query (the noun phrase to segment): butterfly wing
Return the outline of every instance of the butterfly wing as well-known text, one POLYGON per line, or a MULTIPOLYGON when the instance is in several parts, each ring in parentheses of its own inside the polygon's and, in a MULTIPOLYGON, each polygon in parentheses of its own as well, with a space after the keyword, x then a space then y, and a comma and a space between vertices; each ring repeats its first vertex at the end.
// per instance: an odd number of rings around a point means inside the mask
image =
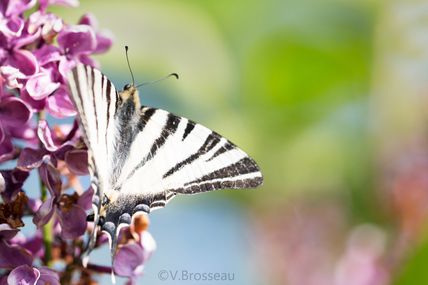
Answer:
MULTIPOLYGON (((91 176, 91 186, 94 190, 95 194, 93 200, 94 216, 95 224, 98 224, 99 216, 104 189, 109 183, 109 175, 112 171, 113 165, 111 153, 115 149, 117 128, 115 124, 115 119, 118 99, 118 95, 114 86, 100 71, 89 66, 78 64, 68 75, 69 88, 71 92, 71 98, 78 111, 82 136, 88 148, 89 160, 89 168, 91 176)), ((94 228, 89 247, 90 251, 94 245, 97 232, 94 228)))
MULTIPOLYGON (((136 136, 131 148, 130 156, 123 168, 118 184, 124 194, 155 196, 163 192, 178 194, 191 194, 226 188, 230 189, 251 188, 259 186, 262 182, 262 175, 256 163, 247 154, 232 143, 217 133, 203 126, 185 118, 174 115, 164 110, 147 107, 142 107, 141 112, 144 119, 144 129, 136 136)), ((157 205, 147 205, 152 208, 161 205, 163 201, 151 201, 157 205)))
POLYGON ((94 203, 96 225, 100 214, 102 218, 101 229, 109 235, 113 256, 116 248, 118 234, 121 227, 130 224, 134 215, 141 212, 149 213, 151 209, 162 207, 177 194, 190 194, 226 188, 250 188, 259 186, 263 180, 262 175, 257 165, 248 155, 225 138, 203 126, 185 118, 177 116, 163 110, 147 107, 140 107, 137 92, 131 94, 124 91, 118 94, 113 85, 101 72, 88 66, 78 65, 70 75, 69 79, 72 98, 78 110, 81 125, 90 156, 89 162, 93 179, 93 187, 97 187, 94 203))
POLYGON ((148 212, 153 209, 165 206, 167 202, 177 194, 191 194, 219 189, 232 188, 236 189, 258 187, 263 181, 262 175, 256 163, 244 152, 228 140, 216 133, 203 126, 185 118, 177 116, 163 110, 143 106, 140 111, 140 117, 138 121, 138 133, 134 136, 129 148, 127 158, 112 190, 118 193, 117 198, 107 206, 106 211, 105 224, 101 227, 104 231, 108 232, 114 240, 121 225, 131 224, 132 216, 138 212, 148 212))

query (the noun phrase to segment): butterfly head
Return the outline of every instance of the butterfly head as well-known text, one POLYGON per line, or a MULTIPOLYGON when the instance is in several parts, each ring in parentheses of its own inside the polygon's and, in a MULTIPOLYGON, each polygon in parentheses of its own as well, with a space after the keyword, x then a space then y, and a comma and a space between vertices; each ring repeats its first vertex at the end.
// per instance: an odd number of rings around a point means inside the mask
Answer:
POLYGON ((121 101, 124 102, 130 99, 134 101, 134 102, 138 107, 139 103, 139 95, 137 87, 133 84, 126 84, 123 88, 123 89, 119 94, 121 101))
POLYGON ((132 87, 136 88, 132 85, 134 84, 126 84, 123 88, 124 91, 127 90, 131 89, 132 87))

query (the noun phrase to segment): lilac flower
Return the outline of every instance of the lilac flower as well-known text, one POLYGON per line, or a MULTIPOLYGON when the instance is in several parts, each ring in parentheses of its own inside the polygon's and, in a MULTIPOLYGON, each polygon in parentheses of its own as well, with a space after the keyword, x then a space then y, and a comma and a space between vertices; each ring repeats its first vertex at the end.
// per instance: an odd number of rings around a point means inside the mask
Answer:
POLYGON ((68 95, 68 89, 63 85, 62 85, 55 91, 55 96, 51 96, 47 98, 46 105, 46 109, 49 110, 50 115, 51 113, 54 117, 61 118, 75 116, 76 114, 75 108, 68 95))
MULTIPOLYGON (((144 266, 144 264, 150 257, 156 248, 156 244, 151 234, 146 231, 142 231, 136 235, 138 235, 136 240, 128 239, 128 243, 119 247, 118 251, 115 257, 113 265, 114 271, 117 275, 127 277, 130 279, 130 283, 133 283, 138 276, 142 275, 144 266)), ((131 228, 124 229, 124 234, 130 234, 131 228)))
MULTIPOLYGON (((22 150, 17 163, 18 168, 28 171, 41 166, 45 162, 51 161, 55 164, 58 159, 64 160, 67 152, 74 149, 74 144, 77 143, 79 134, 78 131, 78 126, 76 122, 71 126, 65 125, 58 127, 55 131, 50 128, 46 121, 42 120, 39 123, 37 134, 40 141, 42 142, 43 148, 39 149, 25 148, 22 150)), ((80 161, 70 160, 69 163, 77 162, 85 165, 85 161, 80 161)), ((83 167, 78 165, 73 165, 76 169, 80 169, 83 167)))
POLYGON ((11 239, 10 242, 18 245, 30 252, 34 259, 35 258, 43 258, 44 254, 43 243, 42 235, 41 231, 37 230, 35 234, 33 236, 29 237, 24 236, 21 232, 11 239))
POLYGON ((5 202, 10 202, 16 198, 16 196, 21 189, 24 182, 30 174, 26 171, 21 170, 16 168, 12 170, 0 170, 0 192, 1 196, 5 202))
POLYGON ((95 49, 97 44, 96 40, 96 36, 94 30, 90 26, 86 25, 73 25, 65 28, 58 36, 58 41, 59 47, 63 49, 66 54, 71 57, 77 57, 84 54, 91 54, 95 49))
POLYGON ((31 8, 36 4, 36 0, 5 0, 1 2, 0 7, 0 13, 5 16, 15 16, 19 15, 27 10, 31 8))
POLYGON ((88 161, 88 155, 86 150, 78 149, 74 149, 69 151, 65 154, 65 162, 67 166, 70 171, 77 175, 88 175, 89 173, 88 168, 86 163, 81 163, 88 161))
POLYGON ((59 220, 64 238, 74 238, 83 234, 86 229, 86 222, 87 196, 91 199, 92 193, 80 196, 63 194, 61 176, 59 171, 55 166, 58 160, 63 160, 67 157, 67 163, 71 168, 83 173, 85 168, 87 160, 81 160, 82 156, 85 157, 84 150, 75 150, 74 146, 77 136, 77 123, 70 127, 63 126, 68 132, 59 131, 55 132, 50 129, 46 121, 39 121, 38 136, 44 147, 38 150, 25 148, 18 159, 18 165, 19 169, 30 170, 38 167, 40 176, 51 196, 43 202, 38 209, 34 217, 33 222, 39 227, 45 225, 52 217, 55 213, 59 220))
POLYGON ((62 237, 68 239, 79 237, 86 231, 86 213, 84 208, 79 203, 79 197, 77 194, 73 195, 61 194, 61 188, 62 184, 59 172, 52 164, 48 163, 43 165, 39 168, 40 176, 47 187, 51 196, 43 202, 34 217, 33 222, 39 227, 45 225, 52 217, 55 212, 60 222, 62 233, 62 237))
POLYGON ((39 70, 39 66, 36 57, 29 51, 21 48, 31 42, 32 42, 39 37, 39 33, 21 35, 18 37, 13 37, 13 35, 0 32, 0 65, 4 67, 10 67, 15 68, 17 74, 11 74, 15 77, 25 78, 25 76, 30 76, 34 74, 39 70))
POLYGON ((102 33, 96 32, 97 26, 95 19, 91 14, 86 14, 81 19, 78 25, 66 27, 58 36, 58 43, 65 56, 61 61, 59 66, 59 70, 62 76, 65 78, 68 71, 75 66, 75 61, 79 61, 92 66, 96 66, 99 64, 92 59, 87 55, 95 53, 102 53, 109 49, 112 43, 111 37, 102 33))
POLYGON ((36 11, 29 17, 28 22, 28 28, 27 28, 30 33, 34 33, 40 29, 41 33, 41 37, 47 42, 51 42, 54 37, 61 31, 63 27, 63 20, 52 13, 46 13, 42 11, 36 11))
POLYGON ((0 34, 0 66, 4 67, 7 66, 13 67, 20 74, 12 76, 17 77, 21 77, 34 74, 38 69, 38 64, 34 55, 23 47, 35 41, 38 37, 38 33, 29 33, 25 28, 25 20, 20 16, 23 12, 35 5, 36 1, 10 1, 6 0, 1 2, 0 7, 0 34))
POLYGON ((144 256, 143 248, 137 243, 130 243, 132 244, 127 244, 120 247, 116 255, 114 261, 114 265, 113 263, 115 273, 121 276, 130 277, 132 278, 142 274, 143 270, 144 256))
MULTIPOLYGON (((97 32, 96 35, 96 46, 94 52, 95 53, 97 54, 106 52, 110 47, 112 44, 112 36, 109 34, 105 32, 97 32)), ((79 24, 83 25, 87 25, 91 27, 96 31, 98 30, 98 23, 96 19, 93 14, 89 13, 87 13, 80 19, 79 24)))
POLYGON ((21 265, 13 270, 7 278, 8 284, 36 284, 38 280, 40 277, 40 271, 37 270, 27 265, 21 265))
MULTIPOLYGON (((89 20, 82 20, 82 24, 76 25, 67 25, 58 17, 52 13, 47 12, 46 8, 50 5, 56 4, 68 6, 76 6, 79 1, 71 0, 42 0, 38 11, 32 13, 28 19, 24 19, 21 13, 35 5, 35 1, 5 1, 0 9, 5 20, 0 22, 0 71, 4 81, 9 88, 18 88, 21 96, 35 111, 45 109, 54 116, 59 117, 73 116, 76 114, 73 106, 68 97, 66 73, 78 62, 94 65, 98 64, 90 58, 90 54, 105 52, 111 45, 111 39, 95 31, 96 27, 94 19, 89 20), (32 53, 26 49, 29 45, 36 47, 32 53), (55 37, 59 46, 54 45, 55 37)), ((89 18, 85 15, 84 19, 89 18)))
MULTIPOLYGON (((73 265, 73 270, 82 272, 82 280, 92 280, 90 275, 85 277, 88 272, 106 272, 95 265, 87 269, 81 268, 73 262, 84 252, 84 244, 81 238, 86 229, 86 212, 91 206, 93 190, 84 191, 78 181, 77 175, 88 175, 88 155, 79 133, 77 120, 72 125, 50 126, 44 118, 46 113, 58 118, 71 117, 76 115, 76 110, 70 99, 67 84, 67 74, 78 62, 97 67, 98 63, 90 56, 108 51, 112 43, 111 36, 98 31, 98 25, 92 14, 85 14, 76 25, 67 24, 61 18, 47 10, 50 5, 77 6, 79 0, 0 0, 0 163, 18 157, 16 169, 0 171, 0 193, 2 200, 0 207, 0 267, 6 275, 0 276, 0 284, 59 284, 59 274, 44 267, 32 267, 33 263, 43 262, 49 265, 49 261, 61 259, 67 266, 73 265), (41 181, 43 198, 27 199, 23 185, 30 172, 37 170, 41 181), (33 223, 40 227, 44 226, 43 234, 39 228, 33 236, 18 235, 18 228, 23 226, 23 214, 33 216, 33 223), (51 228, 54 242, 50 243, 46 239, 45 232, 51 228), (62 239, 76 239, 72 245, 62 239), (37 123, 34 114, 39 113, 37 123), (76 192, 69 192, 72 187, 76 192), (53 221, 52 225, 47 223, 53 221)), ((118 274, 129 277, 132 283, 142 272, 143 266, 155 248, 154 240, 144 227, 136 233, 129 229, 124 243, 120 246, 114 268, 118 274)), ((99 239, 96 246, 102 246, 103 240, 99 239)))
POLYGON ((41 68, 39 72, 28 79, 26 85, 26 89, 28 93, 32 98, 36 100, 40 100, 45 98, 59 88, 60 83, 56 82, 53 82, 53 76, 51 70, 47 69, 41 68))
POLYGON ((51 129, 48 124, 45 120, 40 120, 37 133, 40 140, 43 144, 44 148, 48 151, 54 153, 60 153, 72 148, 76 143, 79 137, 78 126, 76 120, 73 125, 63 125, 59 126, 55 129, 51 129))
POLYGON ((11 66, 1 66, 0 69, 0 77, 9 88, 22 88, 22 80, 26 78, 26 76, 22 73, 18 69, 11 66))
POLYGON ((32 256, 24 249, 18 245, 10 244, 9 241, 17 234, 18 230, 12 228, 7 224, 0 224, 0 268, 14 268, 21 265, 25 264, 27 265, 31 265, 33 260, 32 256))
MULTIPOLYGON (((74 67, 76 62, 81 62, 95 66, 98 64, 88 56, 91 54, 105 52, 111 45, 111 39, 95 31, 94 19, 90 20, 83 20, 81 25, 64 25, 56 18, 50 14, 39 13, 33 15, 33 22, 32 29, 37 29, 40 22, 45 23, 42 29, 42 35, 58 35, 57 39, 58 43, 58 47, 51 45, 45 45, 35 52, 40 65, 40 71, 36 74, 32 75, 28 80, 23 95, 33 107, 39 110, 46 107, 47 111, 54 116, 61 118, 76 115, 75 109, 68 96, 68 89, 66 85, 66 74, 74 67), (46 24, 47 20, 50 24, 46 24)), ((90 16, 86 16, 81 19, 88 19, 90 16)), ((69 1, 56 1, 64 3, 69 1)))
POLYGON ((37 285, 46 284, 54 285, 59 284, 59 278, 58 274, 54 271, 46 268, 39 268, 31 267, 27 265, 22 265, 12 270, 7 279, 8 285, 31 284, 37 285))
POLYGON ((34 138, 34 132, 29 127, 28 123, 32 113, 28 105, 19 98, 4 94, 0 95, 0 162, 8 160, 13 157, 14 149, 12 145, 11 138, 15 137, 16 138, 30 139, 34 138))
POLYGON ((53 5, 60 5, 70 7, 77 7, 79 3, 78 0, 40 0, 40 8, 43 12, 48 6, 53 5))

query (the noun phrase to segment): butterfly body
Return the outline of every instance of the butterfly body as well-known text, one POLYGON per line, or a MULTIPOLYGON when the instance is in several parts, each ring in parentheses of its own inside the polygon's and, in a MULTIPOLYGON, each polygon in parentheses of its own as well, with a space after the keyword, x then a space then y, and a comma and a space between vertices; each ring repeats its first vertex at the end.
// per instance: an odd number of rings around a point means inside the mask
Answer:
MULTIPOLYGON (((217 133, 188 119, 175 115, 163 110, 140 105, 139 95, 135 86, 127 85, 122 92, 116 92, 113 84, 99 71, 91 67, 79 64, 69 75, 69 84, 73 102, 78 110, 83 137, 88 148, 90 173, 92 178, 91 184, 95 191, 93 203, 95 225, 100 225, 101 229, 109 235, 113 254, 116 248, 118 234, 121 227, 129 225, 136 214, 149 212, 154 209, 164 207, 176 194, 191 194, 226 188, 236 189, 257 187, 262 183, 263 179, 257 164, 244 152, 235 145, 217 133)), ((95 229, 88 249, 94 246, 96 235, 95 229)))

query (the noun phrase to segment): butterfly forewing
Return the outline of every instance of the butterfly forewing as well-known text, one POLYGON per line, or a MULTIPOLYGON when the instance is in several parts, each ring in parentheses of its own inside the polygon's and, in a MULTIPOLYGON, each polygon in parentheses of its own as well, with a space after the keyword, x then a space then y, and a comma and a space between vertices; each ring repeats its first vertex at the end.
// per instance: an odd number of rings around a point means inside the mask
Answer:
POLYGON ((78 111, 84 139, 87 144, 95 187, 99 188, 94 200, 98 212, 102 217, 102 229, 110 235, 114 253, 119 224, 131 224, 132 216, 139 211, 148 212, 152 209, 162 207, 177 194, 190 194, 220 189, 231 188, 235 189, 257 187, 262 183, 262 175, 256 163, 244 152, 228 140, 205 127, 190 120, 159 109, 139 105, 138 93, 133 86, 133 91, 125 90, 117 94, 113 84, 99 71, 86 65, 79 65, 70 73, 69 82, 72 98, 78 111))
POLYGON ((185 118, 179 117, 165 111, 144 106, 142 113, 148 112, 153 113, 144 129, 136 138, 132 145, 132 153, 144 153, 143 155, 130 158, 125 165, 121 178, 123 192, 131 194, 156 194, 165 190, 176 193, 188 194, 226 188, 236 188, 257 187, 262 181, 262 176, 255 162, 242 151, 225 138, 203 126, 185 118))
MULTIPOLYGON (((89 166, 91 177, 91 186, 94 190, 95 195, 93 200, 94 202, 93 206, 95 222, 98 223, 103 193, 109 184, 109 174, 113 172, 114 163, 112 154, 114 149, 116 133, 115 117, 118 97, 114 85, 99 71, 91 67, 79 64, 68 76, 69 88, 71 92, 71 98, 77 109, 83 138, 88 148, 89 166)), ((97 231, 95 229, 91 238, 90 248, 94 245, 97 231)))
POLYGON ((114 120, 116 111, 117 101, 117 94, 114 85, 99 71, 89 66, 79 64, 69 75, 69 84, 73 101, 78 111, 81 128, 83 131, 83 137, 91 155, 94 161, 98 180, 107 178, 108 174, 112 167, 112 153, 114 149, 116 128, 114 120))

